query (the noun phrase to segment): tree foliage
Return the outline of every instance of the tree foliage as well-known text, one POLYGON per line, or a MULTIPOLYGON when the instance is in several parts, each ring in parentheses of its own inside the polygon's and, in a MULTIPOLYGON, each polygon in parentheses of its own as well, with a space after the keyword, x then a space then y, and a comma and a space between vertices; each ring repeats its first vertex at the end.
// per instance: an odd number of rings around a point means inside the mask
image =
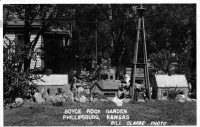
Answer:
POLYGON ((18 97, 25 98, 29 98, 33 96, 34 92, 35 89, 36 91, 37 86, 35 85, 33 81, 36 80, 40 80, 42 76, 40 76, 34 72, 39 70, 39 68, 35 68, 31 70, 29 69, 25 71, 21 69, 20 65, 23 63, 23 59, 26 57, 30 57, 35 61, 35 65, 37 63, 37 59, 36 58, 38 54, 37 52, 31 53, 27 50, 27 47, 23 46, 15 45, 13 41, 6 37, 9 41, 9 44, 5 43, 4 42, 3 53, 3 62, 4 60, 3 67, 3 77, 4 83, 3 81, 4 95, 4 104, 11 103, 18 97))
MULTIPOLYGON (((37 42, 39 36, 48 28, 70 29, 70 41, 71 47, 64 51, 59 52, 64 55, 71 54, 66 57, 74 60, 78 58, 80 60, 85 60, 85 62, 81 61, 75 61, 78 63, 86 63, 95 57, 96 47, 96 42, 97 40, 98 62, 99 65, 101 57, 111 57, 111 66, 116 66, 119 75, 120 70, 120 66, 130 66, 132 63, 133 49, 133 45, 136 39, 136 35, 137 21, 138 17, 136 11, 136 6, 138 9, 141 5, 133 4, 61 4, 51 5, 27 4, 23 5, 4 5, 4 33, 7 31, 6 26, 8 21, 13 21, 15 15, 21 20, 25 21, 24 36, 26 46, 30 46, 28 51, 32 52, 37 42), (36 18, 42 21, 40 29, 38 31, 36 38, 32 41, 30 41, 30 36, 32 28, 31 25, 36 18)), ((195 87, 196 75, 196 4, 148 4, 142 6, 147 9, 144 16, 145 21, 146 39, 148 56, 155 65, 162 70, 167 73, 170 65, 174 58, 170 54, 175 53, 178 60, 178 68, 177 73, 186 74, 188 81, 193 83, 195 87)), ((30 66, 30 57, 24 60, 24 70, 27 70, 30 66)), ((75 66, 66 60, 67 68, 75 66)), ((139 57, 143 55, 140 49, 142 45, 139 43, 139 57)), ((57 56, 58 58, 62 56, 57 56)))
POLYGON ((172 56, 174 55, 168 50, 162 49, 164 50, 159 51, 161 52, 155 53, 150 54, 149 58, 151 62, 154 66, 160 70, 161 70, 170 75, 171 63, 172 65, 172 63, 177 61, 177 57, 176 56, 172 56))
MULTIPOLYGON (((52 22, 42 22, 41 25, 41 26, 37 33, 35 38, 31 42, 30 37, 33 30, 33 27, 31 27, 32 23, 37 19, 39 19, 42 21, 50 19, 52 19, 53 20, 56 16, 56 14, 54 14, 54 5, 43 5, 45 4, 40 5, 36 4, 27 4, 19 5, 21 4, 16 4, 14 5, 4 5, 4 27, 4 36, 7 31, 8 31, 7 26, 7 22, 11 20, 12 21, 24 21, 24 27, 22 31, 22 33, 24 37, 24 44, 27 48, 27 49, 30 53, 33 52, 36 45, 40 36, 45 30, 45 29, 49 27, 49 25, 52 25, 52 22)), ((30 67, 31 57, 25 57, 24 60, 24 69, 25 71, 29 69, 30 67)))
MULTIPOLYGON (((178 68, 176 69, 176 73, 181 74, 185 74, 188 81, 188 82, 192 84, 192 91, 196 91, 196 4, 177 4, 161 5, 163 4, 157 5, 158 4, 154 5, 148 5, 146 6, 148 10, 145 17, 146 21, 147 37, 147 49, 149 54, 150 54, 149 58, 155 57, 155 53, 157 55, 157 63, 155 63, 156 61, 152 61, 157 67, 165 72, 166 64, 161 63, 160 62, 163 61, 163 57, 158 57, 162 54, 166 54, 165 52, 161 52, 165 50, 171 53, 175 53, 176 55, 176 61, 178 64, 178 68), (159 67, 156 65, 163 65, 163 67, 159 67)), ((170 59, 166 61, 168 61, 168 63, 170 63, 170 59)))
POLYGON ((150 54, 154 52, 160 51, 163 49, 169 50, 171 52, 177 53, 175 54, 181 53, 185 50, 188 44, 196 41, 195 39, 196 33, 195 35, 196 27, 196 5, 194 4, 157 4, 155 5, 147 5, 147 7, 148 11, 147 11, 145 16, 146 22, 147 44, 148 48, 147 47, 149 54, 150 54))

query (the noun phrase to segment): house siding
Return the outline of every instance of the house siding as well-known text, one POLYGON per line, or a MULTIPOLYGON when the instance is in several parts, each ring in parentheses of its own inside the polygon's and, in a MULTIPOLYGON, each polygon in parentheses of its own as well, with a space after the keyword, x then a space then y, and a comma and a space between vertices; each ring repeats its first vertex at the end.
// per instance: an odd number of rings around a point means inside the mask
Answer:
MULTIPOLYGON (((15 34, 5 34, 5 36, 7 36, 10 40, 14 40, 15 38, 15 34)), ((4 36, 3 40, 8 46, 9 42, 4 36)), ((4 45, 5 45, 5 44, 4 43, 4 45)))
MULTIPOLYGON (((30 67, 32 70, 35 66, 35 63, 36 65, 36 67, 41 67, 43 65, 43 61, 42 61, 40 56, 38 54, 37 57, 37 64, 36 61, 35 62, 32 58, 31 62, 30 67)), ((41 48, 41 36, 40 36, 36 45, 34 49, 35 51, 39 51, 39 48, 41 48)), ((30 41, 33 41, 36 36, 36 34, 32 35, 31 34, 30 41)))
MULTIPOLYGON (((37 64, 36 61, 32 60, 31 61, 30 67, 32 70, 35 66, 35 62, 36 63, 36 67, 41 67, 43 64, 44 63, 43 60, 42 61, 39 55, 37 55, 37 64)), ((36 45, 34 49, 36 52, 37 50, 40 51, 38 50, 41 46, 41 36, 40 36, 36 45)), ((5 34, 5 36, 6 36, 11 40, 13 41, 14 40, 18 38, 16 38, 16 34, 5 34)), ((32 34, 34 35, 31 35, 30 40, 31 41, 33 41, 36 36, 36 34, 32 34)), ((4 36, 3 40, 8 46, 9 42, 4 36)), ((16 44, 17 42, 17 40, 16 40, 16 44)))

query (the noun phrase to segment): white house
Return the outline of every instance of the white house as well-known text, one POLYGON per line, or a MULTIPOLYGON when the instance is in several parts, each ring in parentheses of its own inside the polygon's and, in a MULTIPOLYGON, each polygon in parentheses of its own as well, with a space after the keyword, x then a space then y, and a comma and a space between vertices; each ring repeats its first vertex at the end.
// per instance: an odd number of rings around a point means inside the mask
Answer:
MULTIPOLYGON (((60 31, 58 28, 58 30, 52 29, 48 28, 50 29, 46 29, 45 32, 40 35, 34 50, 37 51, 35 50, 39 51, 40 49, 44 44, 44 42, 47 42, 52 39, 56 39, 58 41, 58 45, 62 46, 63 47, 67 45, 69 38, 69 31, 67 30, 60 31)), ((14 39, 14 45, 24 45, 24 29, 25 25, 24 21, 20 21, 19 19, 13 19, 15 20, 11 21, 8 22, 6 28, 7 26, 8 32, 7 30, 3 39, 3 40, 5 43, 9 44, 9 41, 4 37, 6 36, 11 40, 13 41, 14 39)), ((38 33, 42 22, 39 20, 35 20, 31 25, 31 32, 30 41, 33 41, 38 33)), ((33 69, 36 63, 36 67, 43 67, 45 66, 45 62, 41 57, 40 55, 37 55, 37 63, 33 60, 31 60, 30 69, 33 69)))

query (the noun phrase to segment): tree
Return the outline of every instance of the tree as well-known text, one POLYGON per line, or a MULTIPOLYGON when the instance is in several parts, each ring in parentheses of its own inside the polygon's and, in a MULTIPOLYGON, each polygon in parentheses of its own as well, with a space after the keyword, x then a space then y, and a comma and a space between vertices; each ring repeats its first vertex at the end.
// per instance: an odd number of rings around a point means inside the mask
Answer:
POLYGON ((14 17, 13 16, 14 12, 13 8, 9 5, 4 5, 3 10, 3 38, 8 30, 7 27, 7 23, 10 21, 12 21, 14 17))
POLYGON ((172 53, 168 50, 162 49, 164 50, 159 51, 161 52, 155 53, 150 54, 149 58, 151 62, 154 66, 160 70, 161 70, 166 73, 170 75, 171 75, 171 69, 170 71, 171 67, 171 64, 176 61, 177 57, 172 55, 172 53))
POLYGON ((55 5, 40 5, 32 4, 34 5, 27 4, 29 5, 4 5, 4 35, 3 35, 8 41, 9 39, 9 44, 5 43, 4 50, 4 102, 7 103, 12 103, 16 97, 20 97, 24 98, 28 96, 29 98, 36 88, 36 85, 34 85, 33 80, 40 80, 42 76, 40 76, 36 73, 42 70, 40 69, 42 68, 36 68, 36 63, 34 69, 30 69, 30 61, 32 60, 36 62, 37 63, 36 55, 37 55, 41 54, 35 50, 34 49, 40 36, 49 25, 53 23, 49 22, 42 22, 37 34, 33 41, 30 41, 30 36, 33 28, 31 26, 35 19, 39 19, 42 21, 50 19, 54 19, 56 15, 54 11, 53 12, 55 5), (24 35, 24 45, 16 45, 15 40, 10 40, 9 38, 5 36, 7 31, 8 31, 7 26, 7 22, 12 21, 16 21, 14 20, 24 21, 24 30, 23 28, 22 32, 24 35))
MULTIPOLYGON (((111 64, 117 68, 117 76, 119 76, 120 66, 130 66, 132 61, 133 47, 136 37, 137 14, 135 6, 139 7, 139 5, 133 4, 83 4, 69 5, 8 5, 9 13, 4 13, 5 20, 8 19, 12 20, 11 13, 16 13, 20 20, 24 20, 26 26, 24 30, 26 41, 26 45, 31 45, 29 51, 33 50, 37 40, 37 36, 32 43, 29 38, 31 29, 31 24, 37 14, 42 22, 38 35, 41 35, 44 30, 49 27, 54 28, 61 28, 70 29, 70 40, 72 48, 67 47, 67 51, 74 53, 73 58, 74 60, 76 55, 78 59, 86 61, 85 64, 95 57, 96 43, 97 39, 98 54, 99 62, 101 58, 107 55, 111 58, 111 64)), ((178 56, 186 51, 187 51, 187 56, 191 56, 190 63, 185 66, 191 67, 194 71, 196 64, 196 51, 194 54, 196 42, 196 4, 150 4, 142 6, 148 9, 144 15, 145 21, 146 38, 148 57, 153 53, 157 54, 162 53, 170 57, 164 60, 168 63, 159 63, 164 65, 166 67, 159 67, 166 72, 170 63, 167 59, 171 59, 171 56, 167 52, 174 53, 178 56), (192 50, 186 47, 193 47, 192 50), (160 51, 165 48, 164 52, 160 51)), ((30 58, 23 61, 26 65, 25 70, 30 66, 30 58)), ((139 49, 139 57, 142 55, 139 49)), ((141 48, 140 43, 139 48, 141 48)))
MULTIPOLYGON (((98 55, 98 62, 100 62, 101 58, 110 57, 112 62, 112 66, 116 66, 116 68, 119 68, 122 64, 123 66, 130 65, 131 59, 131 54, 130 52, 133 44, 132 43, 136 35, 135 24, 136 20, 133 20, 137 17, 132 9, 133 5, 126 5, 118 4, 120 5, 114 4, 116 5, 104 4, 102 5, 100 4, 96 5, 78 5, 73 9, 75 9, 75 13, 74 17, 75 21, 75 26, 77 30, 78 28, 78 35, 79 39, 77 40, 81 46, 80 50, 80 56, 85 56, 81 54, 85 54, 87 52, 91 52, 89 53, 94 54, 96 49, 95 44, 96 39, 97 39, 98 55), (124 56, 125 53, 128 56, 124 56)), ((93 55, 93 59, 95 56, 93 55)))
POLYGON ((52 70, 54 74, 65 74, 71 71, 72 70, 76 70, 77 67, 80 67, 80 61, 77 57, 76 59, 76 54, 78 54, 78 52, 76 52, 76 50, 77 47, 74 42, 71 47, 72 48, 69 48, 65 46, 63 47, 60 41, 53 39, 51 40, 47 40, 46 42, 42 42, 44 43, 44 47, 41 48, 43 52, 43 55, 42 59, 46 62, 44 69, 45 70, 50 69, 52 70))
POLYGON ((143 6, 147 8, 147 10, 145 14, 146 34, 147 48, 149 54, 150 54, 154 52, 158 52, 164 49, 168 50, 177 54, 179 54, 185 51, 188 44, 191 43, 196 43, 196 39, 195 41, 196 35, 196 5, 194 4, 156 4, 154 5, 145 5, 143 6))
MULTIPOLYGON (((147 33, 146 38, 147 36, 147 49, 149 54, 156 53, 154 52, 159 52, 163 49, 168 50, 172 53, 172 52, 176 54, 177 58, 176 62, 178 63, 178 67, 175 73, 181 74, 185 74, 188 81, 188 82, 192 84, 192 91, 196 91, 196 4, 157 4, 155 5, 145 5, 145 6, 148 10, 145 17, 146 21, 146 25, 147 33)), ((159 64, 162 65, 162 63, 159 64)))
POLYGON ((33 53, 27 52, 26 47, 22 47, 14 44, 14 41, 10 40, 9 38, 5 37, 5 38, 9 40, 9 44, 8 44, 4 42, 3 53, 3 77, 4 83, 3 81, 4 95, 4 104, 13 103, 15 99, 15 98, 19 97, 24 98, 28 98, 33 97, 34 91, 37 87, 34 83, 33 81, 36 80, 41 80, 42 75, 34 74, 36 73, 34 72, 39 70, 40 69, 35 67, 33 70, 31 70, 29 69, 25 71, 21 70, 20 66, 19 66, 22 62, 23 64, 23 59, 26 57, 30 57, 34 60, 36 61, 35 66, 37 62, 36 60, 37 52, 31 52, 33 53))
MULTIPOLYGON (((91 51, 95 52, 95 39, 96 37, 95 32, 97 29, 97 36, 98 58, 104 57, 104 54, 108 54, 111 59, 112 66, 116 66, 117 70, 121 66, 131 66, 133 43, 135 42, 136 34, 137 15, 135 10, 135 6, 140 7, 137 5, 131 4, 127 5, 123 4, 106 4, 102 5, 98 4, 96 5, 74 5, 75 13, 73 20, 75 20, 75 26, 78 30, 78 42, 81 46, 80 53, 85 55, 85 52, 91 51)), ((146 5, 142 5, 147 9, 145 15, 146 38, 148 54, 161 51, 163 49, 169 50, 171 52, 178 54, 182 53, 186 48, 187 44, 194 40, 195 36, 195 11, 196 9, 195 4, 180 5, 176 4, 171 5, 157 4, 150 4, 146 5)), ((139 57, 141 54, 140 49, 139 51, 139 57)))
POLYGON ((176 71, 177 73, 181 74, 185 74, 185 75, 187 79, 188 83, 190 83, 192 87, 191 91, 192 93, 196 93, 196 46, 197 45, 189 43, 191 44, 188 44, 187 48, 186 48, 185 52, 181 53, 178 57, 178 65, 179 65, 176 71))
MULTIPOLYGON (((19 5, 4 5, 4 28, 4 35, 5 35, 7 28, 7 21, 11 21, 9 20, 5 20, 8 19, 7 17, 12 20, 17 20, 24 21, 24 27, 23 31, 24 39, 24 44, 27 48, 27 52, 31 53, 34 52, 34 49, 37 43, 40 36, 45 30, 47 28, 51 25, 52 25, 52 22, 44 22, 42 21, 49 20, 53 20, 57 15, 55 11, 54 13, 54 9, 55 5, 49 5, 27 4, 21 5, 17 4, 19 5), (32 42, 30 39, 30 37, 33 29, 31 26, 35 19, 40 19, 41 23, 41 26, 36 35, 36 36, 32 42)), ((20 66, 22 67, 22 64, 24 64, 24 71, 27 71, 30 67, 31 57, 25 57, 23 61, 20 66)))

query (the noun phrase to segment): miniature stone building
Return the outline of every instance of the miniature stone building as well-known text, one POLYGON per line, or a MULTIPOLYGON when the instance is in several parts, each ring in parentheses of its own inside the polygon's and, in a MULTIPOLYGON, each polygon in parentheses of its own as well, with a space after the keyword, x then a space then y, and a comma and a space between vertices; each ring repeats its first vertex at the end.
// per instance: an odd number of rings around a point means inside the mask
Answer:
POLYGON ((68 82, 68 75, 63 75, 63 74, 61 75, 57 74, 53 74, 48 76, 46 75, 45 74, 42 78, 42 80, 46 81, 44 82, 40 80, 36 81, 35 79, 34 84, 35 82, 38 86, 38 89, 40 93, 43 88, 44 88, 45 91, 50 95, 56 95, 56 93, 69 92, 69 87, 70 89, 68 82))
POLYGON ((155 75, 155 79, 152 86, 153 87, 152 90, 152 94, 154 97, 154 99, 160 99, 167 96, 167 90, 166 86, 167 87, 173 90, 174 89, 179 90, 179 94, 181 94, 185 96, 186 97, 188 97, 188 85, 185 75, 172 75, 170 76, 166 74, 162 75, 155 75))
POLYGON ((93 95, 97 94, 101 94, 107 97, 113 97, 117 96, 117 94, 119 87, 119 82, 115 80, 116 81, 110 80, 101 80, 97 82, 91 87, 91 93, 95 94, 93 95))

